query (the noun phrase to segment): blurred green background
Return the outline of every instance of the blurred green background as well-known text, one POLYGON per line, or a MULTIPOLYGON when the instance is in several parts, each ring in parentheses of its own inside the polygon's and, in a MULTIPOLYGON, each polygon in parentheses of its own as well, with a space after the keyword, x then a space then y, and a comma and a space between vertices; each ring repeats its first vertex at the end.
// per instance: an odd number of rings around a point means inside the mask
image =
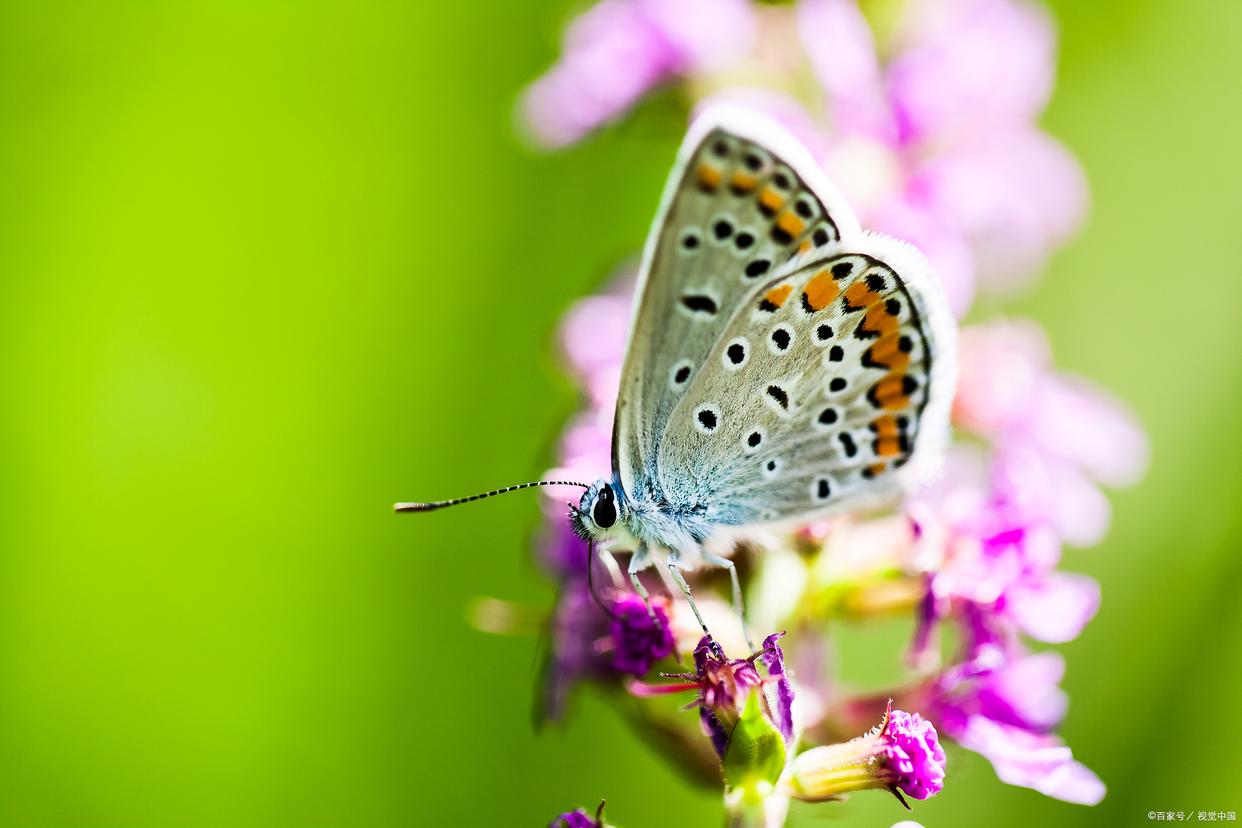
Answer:
MULTIPOLYGON (((542 825, 561 808, 608 798, 610 815, 626 827, 718 825, 717 798, 689 790, 588 692, 566 728, 534 733, 529 719, 539 642, 478 634, 463 619, 471 596, 488 593, 542 606, 552 595, 525 552, 534 498, 518 496, 423 519, 393 517, 392 500, 454 495, 530 478, 546 467, 550 439, 576 399, 551 357, 550 334, 560 313, 641 244, 682 125, 672 100, 655 98, 634 119, 558 156, 534 156, 512 138, 513 94, 552 60, 569 5, 553 3, 6 3, 0 11, 0 223, 3 496, 0 500, 0 823, 7 826, 542 825)), ((1103 611, 1066 653, 1072 707, 1064 732, 1077 754, 1110 784, 1104 805, 1085 810, 1000 784, 984 760, 956 750, 946 793, 913 815, 933 826, 1142 824, 1152 810, 1242 810, 1242 760, 1227 724, 1242 693, 1239 496, 1242 329, 1242 162, 1239 155, 1242 4, 1227 1, 1059 3, 1063 68, 1046 124, 1080 156, 1094 187, 1093 220, 1018 308, 1048 325, 1061 365, 1094 377, 1133 403, 1151 432, 1154 460, 1145 484, 1115 496, 1115 527, 1103 547, 1068 553, 1066 565, 1102 580, 1103 611)), ((844 805, 799 808, 797 824, 889 825, 903 815, 890 797, 858 795, 844 805)))

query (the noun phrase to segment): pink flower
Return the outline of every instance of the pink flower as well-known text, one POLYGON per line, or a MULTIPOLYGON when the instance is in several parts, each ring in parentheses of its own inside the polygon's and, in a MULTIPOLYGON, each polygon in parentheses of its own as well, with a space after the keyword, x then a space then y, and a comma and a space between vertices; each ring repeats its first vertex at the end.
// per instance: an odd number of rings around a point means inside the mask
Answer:
POLYGON ((560 60, 525 91, 520 106, 522 119, 534 139, 545 147, 560 147, 578 140, 587 133, 625 112, 654 86, 677 76, 716 67, 747 51, 753 32, 753 13, 747 0, 602 0, 574 20, 566 30, 560 60))
POLYGON ((988 758, 1000 779, 1007 784, 1030 788, 1050 797, 1077 804, 1096 805, 1103 799, 1106 789, 1099 777, 1083 764, 1074 760, 1071 749, 1056 736, 1032 732, 1019 727, 1001 724, 981 716, 972 716, 963 722, 961 728, 953 731, 946 730, 957 743, 988 758))
POLYGON ((851 792, 870 789, 888 789, 901 798, 898 790, 917 800, 925 800, 940 792, 944 786, 946 755, 935 727, 919 714, 893 709, 889 701, 882 725, 862 736, 843 743, 812 748, 800 754, 794 762, 790 787, 796 797, 814 802, 841 797, 851 792))
POLYGON ((1023 491, 995 485, 995 473, 982 453, 959 446, 950 453, 945 477, 909 507, 923 531, 923 543, 934 545, 936 563, 929 579, 929 596, 915 655, 921 656, 922 646, 929 641, 926 627, 945 617, 968 619, 977 633, 981 626, 1010 635, 1020 632, 1038 640, 1060 643, 1074 639, 1099 608, 1099 587, 1092 578, 1055 571, 1061 556, 1060 537, 1050 516, 1019 502, 1023 491))
POLYGON ((978 647, 973 657, 940 678, 932 707, 944 733, 958 743, 989 758, 1002 782, 1035 789, 1048 796, 1076 803, 1094 805, 1104 797, 1105 786, 1093 772, 1073 759, 1071 750, 1058 738, 1048 732, 1062 720, 1068 703, 1059 685, 1065 667, 1058 653, 1009 654, 992 642, 978 647))
POLYGON ((1053 81, 1054 37, 1046 15, 1038 5, 1012 0, 955 0, 945 3, 916 0, 908 5, 890 49, 894 57, 882 62, 872 32, 854 0, 810 0, 800 4, 799 19, 803 43, 823 90, 830 113, 832 143, 825 165, 861 213, 863 225, 907 239, 923 249, 944 283, 953 308, 961 315, 970 306, 976 277, 990 288, 1008 289, 1023 283, 1038 269, 1048 251, 1065 241, 1082 222, 1087 190, 1076 161, 1058 143, 1037 129, 1034 122, 1046 103, 1053 81))
POLYGON ((716 641, 706 636, 701 638, 693 653, 695 672, 673 676, 683 680, 678 684, 648 684, 636 681, 629 684, 630 692, 639 697, 649 697, 689 691, 697 691, 701 726, 719 757, 724 760, 740 720, 754 693, 763 717, 781 736, 787 746, 795 742, 794 721, 794 691, 784 663, 784 653, 777 640, 785 633, 775 633, 766 636, 759 651, 744 659, 729 659, 716 641))
POLYGON ((880 738, 884 741, 883 762, 897 777, 897 786, 910 797, 919 800, 925 800, 943 789, 946 755, 938 740, 938 734, 932 724, 917 713, 911 714, 901 710, 892 710, 880 738))
POLYGON ((963 328, 959 336, 958 388, 954 404, 954 422, 997 445, 994 488, 1028 519, 1047 520, 1064 540, 1080 547, 1098 542, 1108 527, 1110 508, 1095 481, 1120 486, 1135 482, 1144 472, 1148 455, 1147 439, 1133 414, 1119 400, 1085 380, 1054 371, 1046 337, 1034 323, 1020 320, 989 322, 963 328))

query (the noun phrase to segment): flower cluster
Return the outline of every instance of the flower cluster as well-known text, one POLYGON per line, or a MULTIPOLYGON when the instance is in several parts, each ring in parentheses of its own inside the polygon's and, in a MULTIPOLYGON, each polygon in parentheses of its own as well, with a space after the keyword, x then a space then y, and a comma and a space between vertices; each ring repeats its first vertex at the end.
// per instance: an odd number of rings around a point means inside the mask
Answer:
POLYGON ((929 256, 959 316, 969 308, 977 286, 1004 293, 1031 281, 1050 250, 1065 241, 1080 226, 1087 203, 1085 180, 1073 156, 1035 124, 1050 96, 1054 76, 1055 34, 1045 9, 1025 0, 907 0, 902 15, 878 38, 856 0, 802 0, 792 7, 761 7, 739 0, 602 0, 569 25, 560 60, 524 93, 519 112, 534 140, 548 147, 560 147, 621 116, 652 88, 677 81, 697 101, 730 99, 763 109, 783 122, 811 148, 860 214, 863 225, 913 242, 929 256))
MULTIPOLYGON (((704 638, 688 606, 649 579, 650 609, 606 558, 595 559, 565 523, 564 505, 577 492, 549 490, 540 560, 560 584, 543 710, 560 718, 575 686, 585 681, 626 698, 635 723, 666 744, 670 757, 712 785, 724 783, 728 807, 761 811, 763 825, 780 825, 789 799, 829 800, 872 787, 921 800, 943 788, 946 757, 939 736, 988 757, 1001 780, 1071 802, 1095 804, 1105 788, 1054 732, 1067 710, 1061 655, 1035 646, 1070 642, 1100 605, 1100 587, 1090 578, 1060 570, 1063 548, 1093 546, 1108 531, 1109 504, 1100 487, 1132 484, 1146 465, 1147 439, 1124 405, 1088 381, 1056 370, 1046 336, 1035 322, 1011 319, 974 322, 960 329, 953 443, 940 478, 886 514, 844 518, 746 538, 732 551, 743 577, 750 617, 761 630, 788 629, 784 651, 773 634, 747 659, 724 655, 749 650, 720 572, 692 573, 691 582, 714 639, 704 638), (895 612, 915 619, 907 679, 881 695, 856 693, 825 665, 827 627, 895 612), (696 692, 701 734, 660 699, 683 690, 696 692), (694 672, 678 666, 692 653, 694 672)), ((1056 36, 1044 8, 1028 0, 905 0, 899 17, 874 26, 856 0, 801 0, 795 5, 758 5, 739 0, 600 0, 569 26, 560 60, 522 97, 521 114, 533 138, 548 147, 564 146, 622 115, 654 87, 676 85, 695 107, 726 98, 767 111, 809 146, 870 227, 912 241, 928 254, 959 317, 981 292, 999 295, 1031 282, 1047 255, 1079 228, 1087 192, 1075 159, 1035 123, 1052 91, 1056 36)), ((622 273, 606 293, 586 299, 570 310, 561 331, 560 347, 587 403, 562 435, 556 479, 592 479, 610 467, 612 423, 634 282, 622 273)))

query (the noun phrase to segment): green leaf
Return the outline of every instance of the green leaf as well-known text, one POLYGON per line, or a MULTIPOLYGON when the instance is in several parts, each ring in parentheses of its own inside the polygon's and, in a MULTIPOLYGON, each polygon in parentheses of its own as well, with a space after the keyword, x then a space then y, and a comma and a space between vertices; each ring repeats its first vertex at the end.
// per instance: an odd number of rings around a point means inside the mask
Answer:
POLYGON ((747 797, 763 798, 772 790, 785 768, 787 752, 781 733, 763 714, 759 690, 752 690, 740 717, 732 733, 723 764, 726 786, 732 790, 742 790, 747 797))

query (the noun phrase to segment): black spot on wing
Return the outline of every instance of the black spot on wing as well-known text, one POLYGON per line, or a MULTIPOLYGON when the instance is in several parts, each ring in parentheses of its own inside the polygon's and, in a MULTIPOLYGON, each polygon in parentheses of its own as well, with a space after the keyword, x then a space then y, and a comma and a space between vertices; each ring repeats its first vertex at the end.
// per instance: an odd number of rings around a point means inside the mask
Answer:
POLYGON ((702 294, 690 294, 681 297, 681 302, 683 306, 692 312, 714 316, 719 310, 717 303, 712 297, 702 294))
POLYGON ((768 271, 771 265, 771 261, 764 259, 757 259, 747 264, 745 268, 745 275, 750 278, 755 278, 762 275, 768 271))

